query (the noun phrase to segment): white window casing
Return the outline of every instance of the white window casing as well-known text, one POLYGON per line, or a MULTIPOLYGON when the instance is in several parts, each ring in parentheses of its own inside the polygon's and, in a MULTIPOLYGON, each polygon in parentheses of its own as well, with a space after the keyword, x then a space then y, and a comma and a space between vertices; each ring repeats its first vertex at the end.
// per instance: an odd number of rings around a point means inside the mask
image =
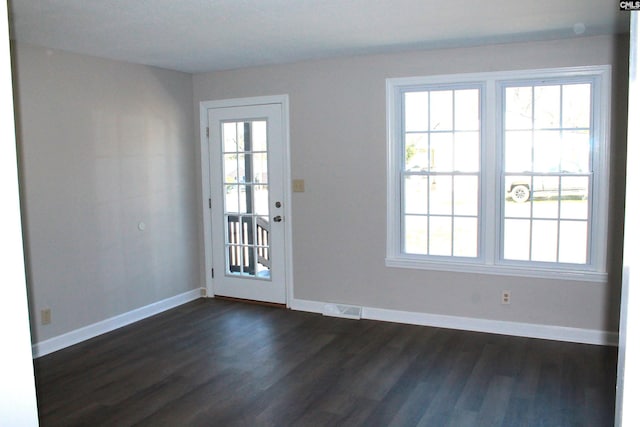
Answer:
MULTIPOLYGON (((609 65, 582 67, 400 78, 386 79, 387 101, 387 244, 386 265, 392 267, 530 277, 606 282, 609 169, 609 128, 611 73, 609 65), (586 263, 558 262, 558 254, 555 262, 523 261, 504 259, 502 248, 505 187, 503 180, 504 148, 505 144, 503 92, 504 87, 542 85, 548 84, 569 85, 574 82, 591 84, 591 123, 589 128, 591 140, 591 186, 588 195, 589 212, 586 263), (404 122, 403 99, 404 93, 465 88, 480 88, 480 158, 477 257, 439 256, 405 253, 403 245, 404 197, 402 192, 404 176, 404 122)), ((558 216, 557 227, 562 223, 558 216)))

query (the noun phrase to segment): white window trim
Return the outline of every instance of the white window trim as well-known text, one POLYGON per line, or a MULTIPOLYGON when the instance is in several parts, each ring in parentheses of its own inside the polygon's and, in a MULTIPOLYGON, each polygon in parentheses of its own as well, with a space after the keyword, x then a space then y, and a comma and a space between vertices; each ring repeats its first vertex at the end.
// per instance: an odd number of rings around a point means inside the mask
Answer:
POLYGON ((385 264, 390 267, 540 278, 606 283, 608 279, 607 267, 607 237, 609 197, 609 171, 610 151, 609 147, 610 121, 611 66, 605 65, 579 67, 461 74, 386 79, 387 121, 387 250, 385 264), (591 215, 592 227, 590 238, 591 264, 578 268, 572 265, 550 265, 545 263, 500 261, 501 210, 496 201, 502 192, 497 172, 500 164, 501 127, 499 114, 486 105, 495 105, 501 89, 499 82, 519 80, 529 81, 550 78, 569 78, 577 76, 597 77, 599 84, 599 99, 594 104, 594 119, 593 132, 601 146, 594 150, 593 162, 597 165, 597 177, 593 182, 593 193, 598 203, 593 203, 591 215), (409 87, 441 85, 478 84, 483 87, 481 97, 481 179, 479 227, 482 231, 479 235, 478 259, 446 257, 441 260, 402 253, 401 234, 401 181, 400 158, 402 143, 399 127, 402 118, 400 97, 403 89, 409 87))

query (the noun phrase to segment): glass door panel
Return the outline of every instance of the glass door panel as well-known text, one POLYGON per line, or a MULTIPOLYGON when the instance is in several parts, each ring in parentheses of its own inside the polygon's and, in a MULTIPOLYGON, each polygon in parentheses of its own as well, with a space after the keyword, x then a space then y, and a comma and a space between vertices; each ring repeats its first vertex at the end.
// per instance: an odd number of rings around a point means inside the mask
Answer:
POLYGON ((222 128, 224 171, 224 208, 226 260, 225 273, 231 275, 239 275, 250 278, 271 280, 271 264, 269 254, 271 226, 270 222, 269 201, 268 146, 266 136, 266 120, 241 120, 224 122, 222 128))

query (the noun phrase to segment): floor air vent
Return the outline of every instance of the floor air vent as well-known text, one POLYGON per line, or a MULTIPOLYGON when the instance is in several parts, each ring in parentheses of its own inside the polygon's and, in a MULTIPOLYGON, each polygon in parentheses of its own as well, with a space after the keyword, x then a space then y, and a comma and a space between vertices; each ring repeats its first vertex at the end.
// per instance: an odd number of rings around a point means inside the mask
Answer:
POLYGON ((322 314, 326 316, 339 317, 343 318, 356 319, 361 319, 362 311, 361 307, 345 305, 337 304, 325 304, 323 310, 322 314))

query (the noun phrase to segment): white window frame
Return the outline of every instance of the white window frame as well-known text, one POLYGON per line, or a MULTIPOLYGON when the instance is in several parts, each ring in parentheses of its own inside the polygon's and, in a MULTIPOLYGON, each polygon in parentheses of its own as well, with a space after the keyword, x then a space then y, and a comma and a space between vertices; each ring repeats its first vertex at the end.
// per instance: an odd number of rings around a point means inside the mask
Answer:
POLYGON ((609 194, 609 157, 611 70, 610 65, 594 66, 431 76, 386 79, 387 119, 387 243, 386 266, 391 267, 542 278, 548 278, 606 283, 608 279, 607 268, 607 238, 609 194), (501 261, 500 247, 501 243, 503 186, 501 182, 502 162, 502 112, 496 110, 505 106, 500 104, 502 84, 521 80, 523 84, 548 79, 570 79, 576 77, 588 77, 593 79, 593 119, 592 130, 595 142, 599 145, 593 147, 593 164, 592 209, 590 213, 591 227, 589 238, 590 263, 585 265, 543 263, 527 261, 501 261), (405 91, 427 89, 437 86, 456 86, 461 85, 481 85, 480 115, 481 119, 480 177, 478 257, 470 259, 455 257, 437 257, 407 254, 402 252, 402 166, 404 158, 402 128, 402 96, 405 91))

